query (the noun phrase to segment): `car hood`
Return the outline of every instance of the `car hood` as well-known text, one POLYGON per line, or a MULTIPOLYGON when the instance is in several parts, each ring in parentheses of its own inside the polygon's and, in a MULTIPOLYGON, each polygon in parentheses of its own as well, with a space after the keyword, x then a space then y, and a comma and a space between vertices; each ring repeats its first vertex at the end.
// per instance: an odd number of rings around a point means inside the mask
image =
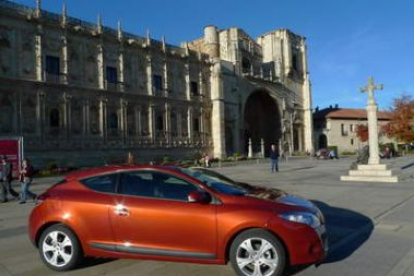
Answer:
POLYGON ((299 196, 293 195, 285 192, 279 189, 273 188, 268 188, 260 186, 254 186, 249 184, 243 183, 236 183, 248 191, 245 196, 256 198, 263 200, 294 206, 298 206, 303 207, 309 209, 315 209, 315 205, 310 201, 306 199, 299 196))

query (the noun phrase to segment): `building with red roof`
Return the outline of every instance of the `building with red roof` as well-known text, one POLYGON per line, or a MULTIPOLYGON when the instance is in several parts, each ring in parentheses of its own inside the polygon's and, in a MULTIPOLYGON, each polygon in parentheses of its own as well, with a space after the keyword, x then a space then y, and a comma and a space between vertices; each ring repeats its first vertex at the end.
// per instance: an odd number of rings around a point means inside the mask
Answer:
MULTIPOLYGON (((356 132, 356 126, 362 124, 367 126, 367 111, 363 109, 341 108, 337 105, 322 109, 316 108, 313 115, 315 146, 316 149, 326 148, 329 146, 337 146, 338 148, 339 154, 346 152, 354 152, 367 144, 367 142, 361 142, 357 137, 356 132)), ((391 116, 390 112, 380 111, 377 113, 379 128, 391 120, 391 116)), ((380 133, 379 138, 379 143, 395 143, 395 140, 391 139, 380 133)))

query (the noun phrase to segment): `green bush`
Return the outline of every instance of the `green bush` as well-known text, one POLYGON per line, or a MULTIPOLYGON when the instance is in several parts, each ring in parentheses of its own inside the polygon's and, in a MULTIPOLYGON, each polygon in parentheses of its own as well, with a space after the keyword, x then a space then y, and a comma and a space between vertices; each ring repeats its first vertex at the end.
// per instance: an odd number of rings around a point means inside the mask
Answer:
POLYGON ((167 156, 163 157, 163 163, 169 163, 173 162, 173 159, 171 157, 167 156))
POLYGON ((48 170, 52 170, 58 168, 58 161, 56 160, 52 160, 48 161, 46 166, 48 170))
POLYGON ((236 151, 233 155, 233 157, 236 161, 240 156, 241 155, 237 152, 236 151))
POLYGON ((334 150, 336 156, 338 156, 339 155, 338 146, 332 145, 333 146, 328 146, 329 153, 331 150, 334 150))
POLYGON ((354 151, 344 151, 340 154, 343 155, 356 155, 356 152, 354 151))
POLYGON ((302 151, 298 152, 294 152, 293 151, 292 156, 296 156, 301 157, 308 156, 308 154, 306 152, 302 151))

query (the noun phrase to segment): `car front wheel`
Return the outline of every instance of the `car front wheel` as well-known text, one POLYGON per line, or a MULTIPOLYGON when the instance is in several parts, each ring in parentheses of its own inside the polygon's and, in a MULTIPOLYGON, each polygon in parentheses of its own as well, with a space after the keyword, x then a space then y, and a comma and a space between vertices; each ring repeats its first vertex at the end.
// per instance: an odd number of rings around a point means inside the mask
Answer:
POLYGON ((231 246, 230 251, 230 260, 234 269, 239 276, 280 276, 283 272, 286 261, 285 251, 283 246, 277 238, 268 231, 261 229, 252 229, 241 233, 236 237, 231 246))
POLYGON ((74 233, 68 228, 60 224, 58 225, 54 225, 48 228, 43 232, 39 241, 39 250, 40 256, 44 263, 50 268, 57 271, 66 271, 75 268, 82 261, 82 255, 80 243, 74 233))

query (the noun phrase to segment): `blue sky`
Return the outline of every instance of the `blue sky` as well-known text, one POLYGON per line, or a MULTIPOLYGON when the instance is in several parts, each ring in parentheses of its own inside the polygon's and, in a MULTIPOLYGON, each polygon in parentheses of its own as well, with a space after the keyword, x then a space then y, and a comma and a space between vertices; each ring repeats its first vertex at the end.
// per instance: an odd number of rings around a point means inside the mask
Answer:
MULTIPOLYGON (((377 93, 376 97, 381 109, 388 109, 393 99, 403 94, 414 95, 414 15, 414 2, 407 0, 267 0, 211 0, 207 1, 189 0, 107 0, 66 0, 69 15, 89 21, 95 22, 98 13, 102 13, 104 25, 116 28, 118 18, 122 20, 123 30, 143 36, 149 28, 153 37, 159 39, 165 34, 168 43, 174 44, 200 37, 204 26, 212 24, 222 29, 235 26, 242 28, 253 37, 274 29, 287 28, 307 38, 310 72, 312 83, 313 105, 321 107, 337 104, 341 107, 365 108, 366 95, 360 93, 358 88, 365 85, 367 77, 371 75, 380 83, 384 84, 384 90, 377 93)), ((46 11, 61 12, 62 0, 43 0, 42 5, 46 11)), ((15 2, 31 6, 35 6, 35 0, 16 0, 15 2)))

